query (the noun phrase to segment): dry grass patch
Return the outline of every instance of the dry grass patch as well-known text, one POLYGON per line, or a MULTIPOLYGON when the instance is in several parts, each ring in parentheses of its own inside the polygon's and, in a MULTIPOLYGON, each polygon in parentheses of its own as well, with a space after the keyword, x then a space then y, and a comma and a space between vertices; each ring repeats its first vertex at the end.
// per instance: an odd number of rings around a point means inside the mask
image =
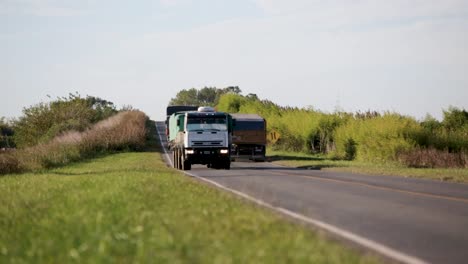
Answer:
POLYGON ((4 174, 30 171, 64 165, 76 161, 91 157, 101 153, 125 150, 138 150, 143 148, 145 144, 147 130, 146 125, 147 117, 143 112, 137 111, 126 111, 113 116, 96 124, 89 129, 83 132, 69 131, 61 134, 49 142, 18 150, 0 153, 0 174, 4 174))

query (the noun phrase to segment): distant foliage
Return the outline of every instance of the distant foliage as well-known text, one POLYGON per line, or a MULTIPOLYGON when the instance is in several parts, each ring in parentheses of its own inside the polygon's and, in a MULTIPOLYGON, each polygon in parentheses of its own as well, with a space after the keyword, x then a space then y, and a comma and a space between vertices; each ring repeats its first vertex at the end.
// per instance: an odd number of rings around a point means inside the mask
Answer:
POLYGON ((12 126, 9 121, 8 123, 4 117, 0 117, 0 149, 10 148, 14 148, 15 146, 14 139, 13 141, 14 131, 13 126, 12 126))
POLYGON ((438 150, 445 150, 452 153, 461 152, 468 152, 468 111, 452 107, 447 110, 444 110, 444 119, 440 122, 434 118, 428 115, 421 123, 422 131, 417 136, 418 145, 425 148, 434 148, 438 150))
POLYGON ((405 165, 409 167, 422 168, 444 168, 448 167, 455 168, 468 168, 468 155, 465 151, 460 152, 452 153, 447 150, 440 150, 433 148, 424 148, 416 147, 416 148, 411 150, 411 151, 400 153, 399 157, 399 161, 405 165))
MULTIPOLYGON (((425 149, 436 149, 430 152, 432 156, 441 155, 441 159, 448 159, 446 153, 468 153, 468 114, 466 110, 452 107, 444 111, 444 119, 440 122, 429 116, 424 120, 420 122, 411 117, 389 112, 383 114, 373 111, 350 113, 341 112, 331 113, 325 113, 309 108, 283 107, 266 100, 261 100, 254 96, 243 96, 239 94, 225 94, 220 97, 217 110, 233 113, 256 113, 267 119, 267 132, 276 132, 280 135, 280 139, 274 143, 273 148, 284 150, 326 154, 331 157, 341 159, 385 162, 390 161, 400 161, 406 165, 417 166, 414 163, 421 159, 414 159, 410 162, 402 162, 410 157, 415 157, 423 154, 425 149)), ((457 162, 445 162, 446 166, 452 166, 457 162)), ((423 163, 420 167, 426 167, 423 163)))
POLYGON ((15 135, 14 136, 15 142, 18 147, 25 147, 47 142, 58 135, 69 130, 83 131, 95 123, 118 113, 113 103, 96 97, 88 96, 84 98, 78 95, 71 94, 67 97, 63 97, 49 103, 42 103, 23 109, 23 115, 14 124, 15 135))
POLYGON ((86 158, 92 157, 98 154, 126 150, 142 150, 145 146, 147 131, 146 125, 149 118, 143 112, 137 111, 125 111, 97 123, 90 128, 82 132, 70 131, 61 134, 46 143, 41 143, 33 146, 11 151, 0 152, 0 174, 4 174, 27 171, 31 171, 63 165, 86 158))
POLYGON ((349 160, 353 160, 356 158, 357 150, 357 144, 355 140, 351 138, 349 138, 345 143, 344 145, 345 149, 345 159, 349 160))
POLYGON ((21 168, 19 159, 15 151, 11 150, 7 150, 9 151, 1 151, 0 154, 0 175, 4 174, 15 173, 21 171, 21 168))
POLYGON ((457 131, 461 130, 468 131, 468 112, 464 109, 459 109, 455 107, 451 107, 447 110, 443 110, 444 118, 442 122, 443 127, 448 131, 457 131))
POLYGON ((192 88, 190 89, 185 89, 178 92, 175 98, 172 98, 169 103, 169 105, 183 105, 206 106, 215 106, 219 103, 219 98, 224 94, 240 94, 241 92, 240 88, 236 86, 232 86, 221 89, 213 87, 205 87, 201 89, 192 88))
POLYGON ((335 134, 335 141, 336 149, 333 154, 339 158, 350 158, 349 148, 350 146, 350 141, 354 142, 355 148, 355 154, 353 158, 360 160, 385 161, 397 159, 398 153, 412 149, 416 143, 413 135, 419 131, 420 127, 416 120, 412 118, 399 115, 395 113, 387 113, 382 116, 378 116, 364 119, 357 117, 348 118, 341 126, 336 127, 335 134))

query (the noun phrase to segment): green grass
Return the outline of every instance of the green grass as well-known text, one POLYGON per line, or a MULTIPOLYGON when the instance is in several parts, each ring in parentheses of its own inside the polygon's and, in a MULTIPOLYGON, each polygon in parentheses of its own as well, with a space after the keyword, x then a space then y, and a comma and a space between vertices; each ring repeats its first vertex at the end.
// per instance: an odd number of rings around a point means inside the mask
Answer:
POLYGON ((115 154, 43 172, 0 177, 0 263, 224 263, 375 263, 376 259, 369 256, 362 256, 339 244, 331 242, 305 227, 292 223, 273 213, 236 198, 232 195, 202 184, 165 166, 156 152, 115 154))
POLYGON ((286 166, 316 169, 334 171, 340 171, 373 175, 390 175, 431 179, 445 181, 464 183, 468 183, 468 169, 463 169, 449 168, 445 169, 415 168, 409 168, 397 163, 388 162, 386 163, 338 160, 329 159, 321 155, 316 155, 301 153, 294 153, 282 151, 277 151, 268 149, 267 154, 274 163, 286 166))

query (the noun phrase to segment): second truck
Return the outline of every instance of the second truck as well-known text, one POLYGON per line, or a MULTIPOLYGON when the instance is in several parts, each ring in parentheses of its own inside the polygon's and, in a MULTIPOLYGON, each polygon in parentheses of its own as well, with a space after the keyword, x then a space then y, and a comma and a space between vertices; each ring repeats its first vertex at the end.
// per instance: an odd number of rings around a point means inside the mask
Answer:
POLYGON ((266 120, 257 114, 231 114, 235 124, 232 135, 231 159, 234 160, 237 158, 247 158, 254 161, 265 161, 266 147, 267 140, 266 139, 266 120))

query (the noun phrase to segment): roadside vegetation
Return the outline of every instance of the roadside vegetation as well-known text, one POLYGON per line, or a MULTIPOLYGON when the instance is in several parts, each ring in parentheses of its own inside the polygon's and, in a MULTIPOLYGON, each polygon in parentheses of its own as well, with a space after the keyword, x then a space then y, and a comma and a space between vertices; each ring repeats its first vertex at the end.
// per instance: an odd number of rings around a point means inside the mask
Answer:
POLYGON ((0 117, 0 149, 14 148, 15 146, 13 138, 14 132, 13 128, 10 122, 3 117, 0 117))
POLYGON ((288 151, 276 150, 269 148, 267 150, 268 159, 273 163, 285 166, 315 170, 338 171, 372 175, 387 175, 431 179, 441 181, 446 181, 462 183, 468 183, 468 170, 463 168, 419 168, 409 167, 398 162, 370 162, 366 161, 330 159, 325 156, 320 154, 298 153, 288 151))
POLYGON ((468 182, 467 170, 468 166, 468 112, 464 109, 450 107, 443 111, 443 120, 439 121, 429 115, 424 120, 419 121, 411 117, 392 112, 381 113, 374 111, 351 113, 344 112, 326 113, 310 108, 283 107, 267 100, 261 100, 255 95, 250 94, 246 96, 233 93, 222 94, 218 101, 217 110, 232 113, 258 113, 266 119, 269 138, 269 155, 275 155, 279 152, 289 154, 280 156, 288 156, 288 161, 282 163, 292 165, 292 157, 298 154, 312 157, 313 163, 300 157, 296 165, 301 166, 315 166, 319 163, 326 167, 334 167, 341 170, 347 168, 359 173, 379 173, 421 177, 425 177, 462 182, 468 182))
POLYGON ((116 151, 141 149, 145 145, 147 116, 139 111, 117 111, 112 103, 95 97, 89 97, 83 98, 76 95, 71 95, 67 98, 61 98, 49 103, 42 103, 24 109, 23 114, 19 119, 14 121, 7 128, 9 132, 8 139, 8 146, 0 151, 0 174, 17 173, 40 170, 65 165, 69 163, 116 151))

